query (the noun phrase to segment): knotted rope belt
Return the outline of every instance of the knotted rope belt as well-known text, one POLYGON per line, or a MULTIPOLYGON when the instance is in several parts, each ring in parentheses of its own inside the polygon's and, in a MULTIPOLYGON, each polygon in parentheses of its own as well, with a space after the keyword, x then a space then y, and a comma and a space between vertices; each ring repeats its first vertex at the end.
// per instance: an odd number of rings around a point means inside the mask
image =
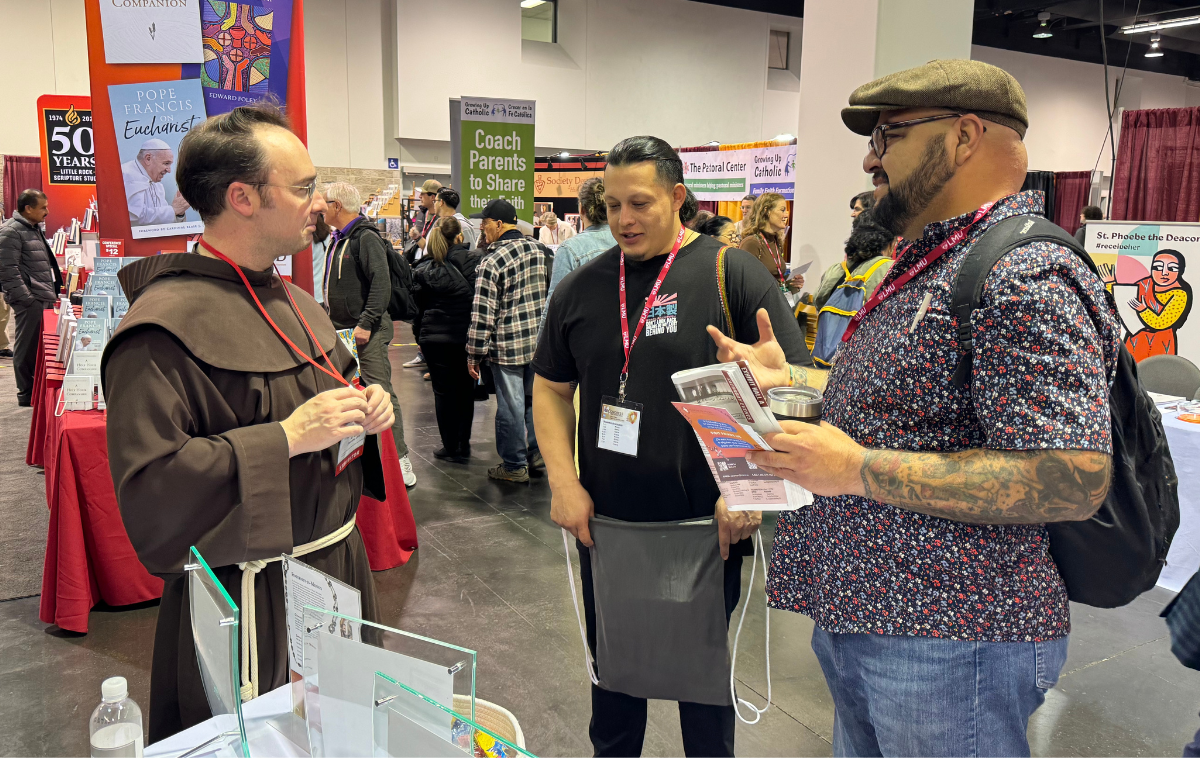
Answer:
MULTIPOLYGON (((258 650, 256 632, 255 576, 270 563, 282 560, 282 556, 267 559, 248 561, 237 565, 242 571, 242 589, 241 662, 240 671, 241 680, 240 695, 243 703, 259 696, 258 650)), ((295 547, 289 557, 299 557, 337 543, 345 539, 355 527, 355 517, 351 519, 336 530, 314 541, 295 547)))

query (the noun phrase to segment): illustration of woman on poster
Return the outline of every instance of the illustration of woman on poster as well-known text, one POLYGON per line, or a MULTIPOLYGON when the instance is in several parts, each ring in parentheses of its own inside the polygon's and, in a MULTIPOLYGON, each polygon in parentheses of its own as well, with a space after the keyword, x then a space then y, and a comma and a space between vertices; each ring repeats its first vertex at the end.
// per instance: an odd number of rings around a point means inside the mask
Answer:
MULTIPOLYGON (((1175 249, 1160 250, 1153 256, 1150 276, 1136 281, 1137 295, 1127 303, 1134 310, 1144 327, 1126 338, 1126 345, 1136 362, 1153 355, 1178 353, 1176 335, 1189 316, 1193 300, 1191 286, 1182 278, 1186 265, 1185 257, 1175 249)), ((1107 288, 1111 291, 1116 283, 1115 269, 1111 264, 1099 267, 1107 288)))

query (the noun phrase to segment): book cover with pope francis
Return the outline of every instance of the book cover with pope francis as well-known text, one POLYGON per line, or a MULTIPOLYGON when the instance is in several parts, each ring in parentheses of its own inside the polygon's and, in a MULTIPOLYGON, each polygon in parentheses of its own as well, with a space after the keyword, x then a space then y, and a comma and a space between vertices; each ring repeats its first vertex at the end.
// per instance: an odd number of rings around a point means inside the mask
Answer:
POLYGON ((173 174, 179 145, 182 137, 206 118, 204 100, 199 78, 172 81, 108 86, 132 236, 137 239, 200 233, 204 227, 197 214, 177 190, 173 174))

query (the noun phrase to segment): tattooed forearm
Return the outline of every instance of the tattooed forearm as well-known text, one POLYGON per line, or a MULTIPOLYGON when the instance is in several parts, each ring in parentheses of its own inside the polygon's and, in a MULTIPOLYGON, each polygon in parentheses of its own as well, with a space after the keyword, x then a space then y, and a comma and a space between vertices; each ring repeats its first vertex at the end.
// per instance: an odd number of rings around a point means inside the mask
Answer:
POLYGON ((887 450, 867 450, 861 469, 862 482, 867 497, 913 511, 969 523, 991 524, 1040 523, 1088 519, 1098 508, 1107 494, 1112 458, 1104 453, 1076 450, 1049 450, 1025 452, 974 449, 952 453, 928 453, 887 450))
POLYGON ((828 375, 828 371, 810 367, 802 367, 789 364, 788 369, 793 385, 807 385, 823 391, 826 386, 828 375))

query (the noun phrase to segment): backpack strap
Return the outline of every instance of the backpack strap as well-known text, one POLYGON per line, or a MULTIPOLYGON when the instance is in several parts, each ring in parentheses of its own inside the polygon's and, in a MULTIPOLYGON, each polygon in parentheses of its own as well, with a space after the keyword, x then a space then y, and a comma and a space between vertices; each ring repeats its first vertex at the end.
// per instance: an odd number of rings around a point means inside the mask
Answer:
MULTIPOLYGON (((951 309, 957 320, 957 337, 960 359, 953 378, 953 384, 960 388, 964 387, 973 370, 972 312, 980 306, 986 281, 994 265, 1012 250, 1039 241, 1051 242, 1071 250, 1098 279, 1099 271, 1090 256, 1069 233, 1043 216, 1020 215, 1004 219, 987 230, 975 244, 961 266, 955 281, 951 309)), ((1107 299, 1111 308, 1116 312, 1116 305, 1111 293, 1106 291, 1107 299)))
POLYGON ((718 291, 730 339, 737 339, 728 295, 726 264, 726 254, 731 246, 723 245, 716 255, 716 278, 718 291))

